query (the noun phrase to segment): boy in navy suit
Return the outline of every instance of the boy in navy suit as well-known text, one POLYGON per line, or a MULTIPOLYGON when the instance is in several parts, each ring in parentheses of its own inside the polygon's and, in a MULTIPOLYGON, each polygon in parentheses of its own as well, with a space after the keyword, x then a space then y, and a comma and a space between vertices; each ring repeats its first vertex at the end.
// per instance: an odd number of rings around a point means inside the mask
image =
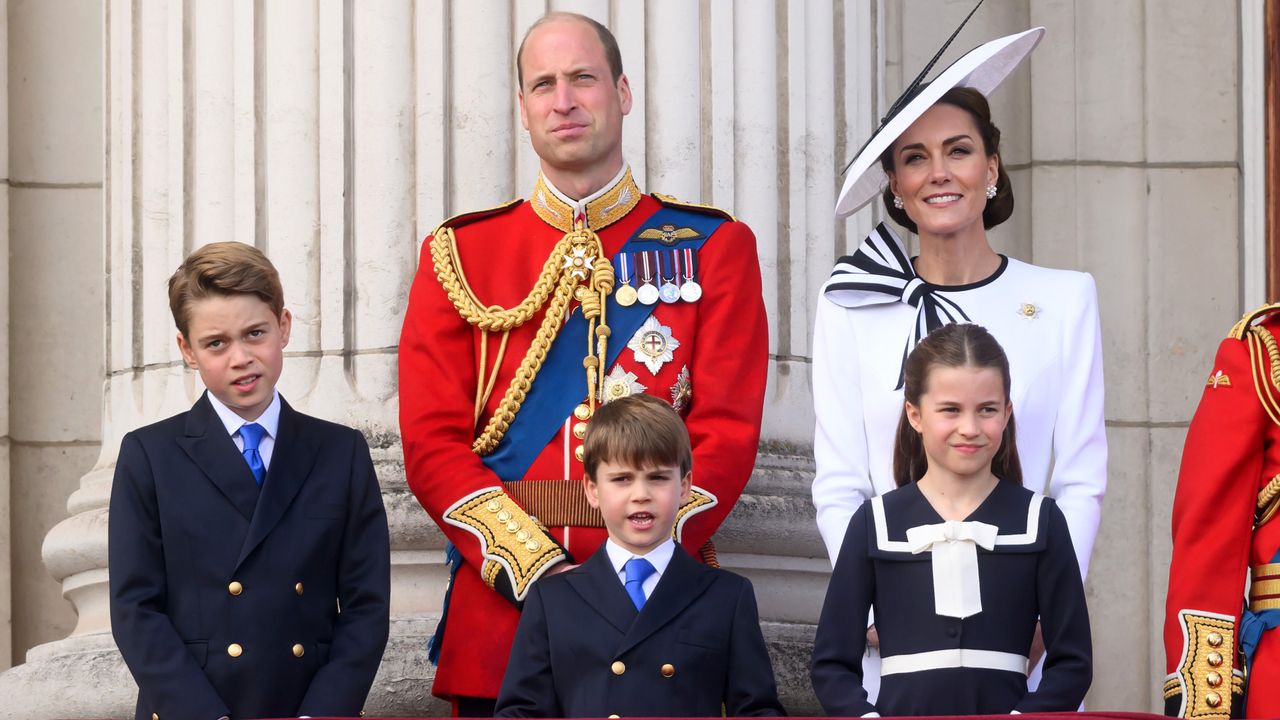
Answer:
POLYGON ((737 716, 783 715, 770 662, 760 628, 753 588, 745 578, 699 563, 672 539, 680 505, 690 497, 692 461, 688 433, 674 409, 653 395, 637 394, 611 401, 598 410, 587 431, 584 445, 585 489, 589 503, 601 512, 610 539, 585 562, 534 583, 525 603, 497 703, 497 717, 737 716))
POLYGON ((177 343, 187 364, 198 371, 207 391, 187 412, 131 432, 123 438, 113 483, 109 517, 110 609, 114 639, 140 689, 135 718, 198 720, 251 717, 358 715, 380 664, 389 629, 389 541, 385 512, 367 444, 359 431, 298 414, 275 391, 291 324, 277 271, 261 252, 240 242, 204 245, 189 256, 169 280, 170 305, 178 330, 177 343))

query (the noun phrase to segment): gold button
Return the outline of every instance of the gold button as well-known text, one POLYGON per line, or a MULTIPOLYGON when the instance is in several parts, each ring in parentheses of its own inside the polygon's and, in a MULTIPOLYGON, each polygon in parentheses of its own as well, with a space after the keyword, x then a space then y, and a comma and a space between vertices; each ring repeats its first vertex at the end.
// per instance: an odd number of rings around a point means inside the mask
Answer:
POLYGON ((228 592, 233 596, 239 596, 243 591, 243 587, 241 583, 237 581, 231 581, 228 586, 228 592))
POLYGON ((675 669, 674 665, 668 663, 662 665, 660 670, 663 677, 667 677, 668 678, 673 677, 675 673, 675 669))
POLYGON ((539 542, 535 540, 530 540, 524 544, 526 548, 529 552, 537 552, 541 547, 539 542))
POLYGON ((294 588, 296 594, 300 596, 303 595, 304 587, 302 582, 297 582, 294 588))
POLYGON ((584 447, 580 445, 575 448, 574 455, 575 459, 579 462, 584 462, 584 447))
POLYGON ((611 670, 615 675, 620 676, 624 674, 626 670, 625 664, 621 661, 614 661, 611 666, 611 670))
POLYGON ((233 643, 227 646, 227 654, 231 657, 236 658, 241 656, 243 652, 243 649, 241 645, 237 643, 233 643))
POLYGON ((301 657, 304 655, 305 649, 302 644, 295 644, 292 648, 293 655, 296 657, 301 657))
POLYGON ((502 523, 505 523, 511 520, 512 516, 509 512, 504 510, 497 514, 497 520, 502 523))
POLYGON ((513 520, 506 524, 506 528, 508 532, 513 533, 517 532, 520 528, 519 523, 513 520))
POLYGON ((1218 647, 1222 645, 1223 641, 1223 637, 1220 633, 1214 632, 1210 632, 1206 638, 1208 644, 1213 647, 1218 647))
POLYGON ((572 431, 575 438, 581 440, 585 438, 587 428, 587 424, 584 422, 579 422, 574 424, 572 431))
POLYGON ((608 716, 607 716, 609 720, 620 720, 620 716, 616 714, 612 714, 608 716))
POLYGON ((1221 674, 1215 671, 1210 671, 1206 676, 1206 682, 1211 687, 1219 687, 1222 683, 1222 678, 1221 674))
POLYGON ((497 499, 493 499, 486 504, 486 508, 491 512, 497 512, 502 508, 501 503, 497 499))
POLYGON ((574 413, 575 418, 581 421, 585 421, 589 419, 591 415, 591 411, 588 405, 584 404, 580 404, 575 408, 574 413))
POLYGON ((1222 701, 1221 697, 1218 693, 1210 691, 1205 696, 1205 701, 1208 706, 1212 708, 1216 708, 1220 706, 1222 701))
POLYGON ((151 720, 159 720, 159 718, 158 714, 154 713, 152 713, 151 718, 151 720))
POLYGON ((1223 656, 1217 652, 1210 652, 1207 656, 1207 661, 1210 666, 1217 667, 1222 665, 1223 661, 1223 656))
POLYGON ((528 531, 522 529, 516 533, 516 538, 518 542, 525 542, 529 541, 531 537, 528 531))

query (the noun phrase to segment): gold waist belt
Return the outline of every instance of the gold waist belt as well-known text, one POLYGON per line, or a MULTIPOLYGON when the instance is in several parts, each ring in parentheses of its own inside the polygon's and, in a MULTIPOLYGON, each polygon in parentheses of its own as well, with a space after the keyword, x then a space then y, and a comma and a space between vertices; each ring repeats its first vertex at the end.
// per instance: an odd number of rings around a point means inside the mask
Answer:
POLYGON ((1258 612, 1269 610, 1280 609, 1280 563, 1271 563, 1252 567, 1251 585, 1249 593, 1249 606, 1251 611, 1258 612))
POLYGON ((524 480, 502 483, 505 491, 527 512, 548 528, 562 526, 605 528, 600 512, 588 504, 581 480, 524 480))

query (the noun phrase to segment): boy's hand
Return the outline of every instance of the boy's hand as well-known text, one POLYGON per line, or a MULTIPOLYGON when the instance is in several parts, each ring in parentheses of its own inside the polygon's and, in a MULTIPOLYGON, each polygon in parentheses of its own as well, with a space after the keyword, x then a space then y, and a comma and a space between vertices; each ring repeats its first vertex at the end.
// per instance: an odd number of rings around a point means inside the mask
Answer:
POLYGON ((874 624, 873 624, 868 627, 866 635, 868 648, 879 650, 878 633, 874 624))
POLYGON ((1045 653, 1045 646, 1042 634, 1041 624, 1037 622, 1034 633, 1031 646, 1028 666, 1029 670, 1035 667, 1045 653))

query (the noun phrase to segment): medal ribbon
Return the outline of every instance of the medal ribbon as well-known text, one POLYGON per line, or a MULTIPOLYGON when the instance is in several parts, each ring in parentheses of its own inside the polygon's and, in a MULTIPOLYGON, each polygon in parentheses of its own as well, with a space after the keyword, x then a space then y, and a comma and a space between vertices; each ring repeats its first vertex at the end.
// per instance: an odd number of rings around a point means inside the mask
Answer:
MULTIPOLYGON (((588 324, 581 313, 575 311, 557 336, 516 417, 494 451, 479 459, 503 481, 521 480, 533 462, 559 430, 578 404, 587 396, 586 378, 582 370, 582 348, 587 342, 588 324)), ((725 222, 724 218, 673 207, 663 207, 643 222, 620 249, 618 254, 689 248, 696 251, 725 222), (668 245, 657 240, 639 239, 640 232, 669 225, 694 229, 699 236, 668 245)), ((606 311, 613 337, 630 338, 653 312, 654 307, 639 303, 626 307, 619 305, 611 294, 607 302, 606 311)), ((610 343, 605 370, 613 365, 627 343, 610 343)))

